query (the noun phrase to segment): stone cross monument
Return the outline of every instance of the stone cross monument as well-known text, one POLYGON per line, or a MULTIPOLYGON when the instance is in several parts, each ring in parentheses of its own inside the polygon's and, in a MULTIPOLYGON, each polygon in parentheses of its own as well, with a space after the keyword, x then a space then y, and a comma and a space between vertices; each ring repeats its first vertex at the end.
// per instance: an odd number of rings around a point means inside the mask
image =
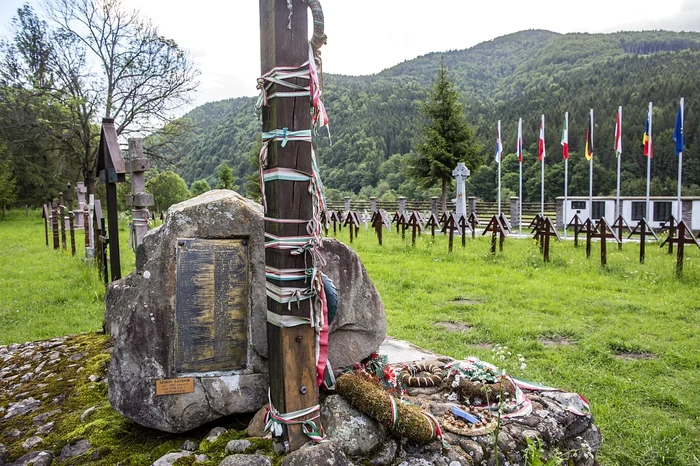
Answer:
POLYGON ((464 163, 460 162, 452 173, 452 174, 457 180, 456 214, 456 218, 460 219, 463 215, 466 219, 467 214, 466 207, 465 180, 471 173, 464 163))

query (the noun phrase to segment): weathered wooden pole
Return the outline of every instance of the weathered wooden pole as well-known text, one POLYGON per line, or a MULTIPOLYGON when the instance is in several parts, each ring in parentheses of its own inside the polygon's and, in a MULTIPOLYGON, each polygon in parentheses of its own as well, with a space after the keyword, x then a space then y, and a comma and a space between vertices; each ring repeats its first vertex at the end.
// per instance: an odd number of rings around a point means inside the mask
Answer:
POLYGON ((51 219, 53 235, 53 247, 55 251, 60 248, 59 232, 58 219, 58 212, 57 203, 53 200, 51 211, 51 219))
POLYGON ((46 204, 43 204, 43 213, 45 228, 45 235, 46 245, 48 248, 49 244, 48 226, 49 222, 49 210, 46 204))
POLYGON ((684 240, 686 236, 685 231, 686 227, 685 222, 682 221, 678 223, 677 228, 677 238, 678 242, 677 253, 677 257, 676 274, 678 278, 681 278, 683 274, 684 256, 684 240))
POLYGON ((150 161, 143 156, 143 140, 140 138, 131 138, 128 140, 129 146, 129 161, 131 188, 131 194, 127 196, 127 206, 132 206, 132 223, 131 227, 132 235, 132 249, 135 251, 138 246, 143 242, 143 238, 149 228, 149 216, 148 207, 154 205, 154 196, 145 192, 146 173, 150 168, 150 161))
POLYGON ((90 220, 89 206, 88 208, 87 202, 83 207, 83 212, 82 219, 83 217, 84 235, 84 242, 86 250, 91 247, 90 240, 90 226, 89 228, 90 220))
POLYGON ((71 254, 74 256, 76 252, 75 235, 75 216, 73 210, 73 198, 72 193, 71 184, 69 181, 67 184, 67 202, 69 222, 69 227, 71 246, 71 254))
MULTIPOLYGON (((677 228, 676 225, 675 219, 672 215, 671 218, 667 221, 669 222, 668 227, 668 236, 669 238, 673 238, 677 228)), ((672 241, 668 241, 668 255, 673 254, 673 246, 674 242, 672 241)))
MULTIPOLYGON (((311 67, 308 37, 308 2, 304 0, 259 0, 261 35, 261 62, 263 95, 262 118, 264 147, 262 156, 264 203, 266 207, 265 233, 267 242, 265 255, 268 272, 268 355, 270 386, 271 413, 275 413, 274 446, 277 451, 295 451, 310 439, 303 431, 301 422, 312 420, 318 425, 318 386, 315 350, 316 333, 313 325, 291 323, 310 319, 310 299, 285 299, 287 290, 308 289, 309 283, 302 276, 297 280, 287 280, 281 275, 296 270, 314 268, 315 237, 307 232, 307 222, 318 214, 315 204, 321 202, 309 192, 309 184, 313 183, 311 98, 303 89, 310 86, 310 77, 301 75, 311 67), (305 238, 298 248, 289 248, 294 239, 305 238)), ((323 16, 318 17, 320 5, 314 9, 314 45, 319 48, 326 38, 317 36, 317 29, 323 27, 323 16)))
POLYGON ((63 192, 59 192, 59 213, 60 219, 59 223, 61 234, 61 246, 63 250, 67 250, 67 241, 65 223, 65 212, 64 197, 63 192))

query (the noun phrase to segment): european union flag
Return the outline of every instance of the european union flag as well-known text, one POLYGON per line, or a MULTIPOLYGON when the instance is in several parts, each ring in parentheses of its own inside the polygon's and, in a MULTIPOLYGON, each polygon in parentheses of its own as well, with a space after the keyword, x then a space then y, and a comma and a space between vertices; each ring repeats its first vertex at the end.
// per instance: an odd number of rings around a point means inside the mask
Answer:
POLYGON ((683 121, 683 109, 681 105, 678 111, 677 117, 674 129, 673 138, 675 142, 675 152, 677 156, 684 151, 683 121))

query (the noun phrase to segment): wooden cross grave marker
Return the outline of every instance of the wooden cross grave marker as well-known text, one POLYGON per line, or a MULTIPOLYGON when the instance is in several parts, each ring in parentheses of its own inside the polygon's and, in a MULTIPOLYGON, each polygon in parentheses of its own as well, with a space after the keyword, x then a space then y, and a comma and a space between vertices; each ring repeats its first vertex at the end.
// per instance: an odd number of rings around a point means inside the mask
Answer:
MULTIPOLYGON (((460 228, 462 244, 462 248, 466 247, 466 231, 467 229, 471 229, 471 227, 468 221, 464 216, 465 215, 461 215, 458 221, 458 225, 460 228)), ((472 234, 474 234, 473 230, 472 229, 472 234)))
POLYGON ((106 187, 107 215, 109 246, 110 269, 112 281, 120 279, 121 273, 119 241, 117 183, 125 181, 126 177, 125 163, 118 143, 114 118, 103 118, 99 146, 97 165, 100 181, 104 183, 106 187))
POLYGON ((607 244, 606 239, 610 238, 614 239, 619 244, 621 240, 618 238, 613 229, 609 226, 604 218, 601 218, 598 222, 597 228, 590 234, 591 238, 600 238, 601 262, 602 267, 607 265, 607 244))
POLYGON ((49 244, 49 237, 48 233, 49 217, 50 216, 48 206, 45 204, 43 204, 42 216, 44 220, 45 228, 45 233, 46 245, 48 248, 49 244))
POLYGON ((496 247, 497 237, 499 240, 499 251, 502 252, 506 229, 501 223, 498 215, 494 215, 486 226, 482 234, 483 237, 488 232, 492 232, 491 249, 491 253, 494 254, 496 253, 496 247))
POLYGON ((391 226, 390 222, 381 210, 376 210, 372 216, 371 223, 374 228, 379 241, 379 245, 382 246, 382 232, 383 228, 387 228, 391 232, 391 226))
POLYGON ((425 222, 425 227, 431 229, 431 235, 434 240, 435 234, 435 228, 440 227, 440 221, 435 213, 431 213, 426 223, 425 222))
POLYGON ((629 239, 633 236, 640 236, 640 240, 639 245, 640 249, 639 262, 640 264, 644 264, 645 260, 645 250, 646 236, 651 235, 658 241, 658 237, 653 230, 648 224, 644 218, 642 218, 630 233, 628 237, 629 239))
POLYGON ((320 222, 323 227, 324 231, 324 236, 328 237, 328 226, 329 222, 327 214, 327 210, 324 209, 321 213, 320 216, 320 222))
POLYGON ((53 246, 54 250, 60 249, 59 229, 58 220, 58 209, 56 201, 52 201, 51 208, 51 221, 53 236, 53 246))
POLYGON ((337 226, 342 222, 341 217, 339 217, 337 212, 335 211, 331 211, 330 221, 332 222, 333 226, 333 236, 336 237, 337 233, 337 226))
MULTIPOLYGON (((669 219, 665 222, 662 225, 658 233, 668 232, 668 237, 672 238, 676 236, 677 230, 677 223, 675 218, 671 215, 669 219)), ((668 254, 673 254, 673 248, 674 242, 668 241, 668 254)))
POLYGON ((350 235, 350 243, 353 243, 354 237, 354 233, 355 235, 358 233, 360 222, 359 218, 356 212, 352 211, 349 211, 346 216, 344 223, 344 225, 349 227, 350 235))
POLYGON ((417 236, 417 232, 422 231, 423 227, 420 216, 417 211, 413 211, 406 223, 406 226, 412 228, 412 246, 415 246, 416 236, 417 236))
POLYGON ((506 216, 502 213, 501 212, 499 219, 503 227, 504 227, 508 234, 512 234, 512 228, 510 223, 506 216))
POLYGON ((550 258, 550 239, 553 235, 559 243, 561 240, 552 222, 548 217, 544 217, 533 229, 534 237, 539 243, 544 262, 549 262, 550 258))
POLYGON ((64 197, 63 192, 59 192, 59 217, 60 221, 61 241, 61 246, 63 250, 67 249, 66 224, 66 218, 65 214, 66 208, 64 204, 64 197))
POLYGON ((579 214, 575 214, 571 222, 570 221, 566 228, 573 228, 574 236, 574 247, 578 247, 578 236, 581 231, 583 231, 583 223, 578 215, 579 214))
MULTIPOLYGON (((631 233, 633 231, 624 219, 620 214, 611 227, 617 232, 617 237, 621 239, 623 238, 623 230, 627 233, 631 233)), ((622 240, 618 244, 618 249, 621 250, 622 248, 622 240)))
POLYGON ((76 253, 75 232, 75 224, 73 208, 73 201, 71 185, 69 181, 67 184, 67 199, 68 217, 69 227, 71 246, 71 253, 73 257, 76 253))
POLYGON ((677 256, 676 273, 678 278, 681 278, 683 274, 684 252, 684 244, 694 244, 700 249, 700 244, 693 234, 691 230, 687 225, 683 219, 676 226, 677 235, 674 237, 669 236, 661 245, 662 248, 666 242, 677 244, 677 256))
POLYGON ((468 223, 469 223, 472 234, 472 239, 475 239, 476 231, 476 226, 480 226, 481 224, 480 220, 475 212, 471 212, 468 218, 468 223))
POLYGON ((452 253, 453 249, 454 232, 459 229, 459 226, 456 217, 454 213, 450 213, 446 218, 446 219, 440 232, 449 234, 449 238, 448 249, 449 253, 452 253))
POLYGON ((528 226, 528 228, 531 228, 531 234, 533 235, 533 239, 539 244, 540 248, 540 252, 543 253, 544 244, 541 240, 541 235, 542 229, 544 222, 544 217, 540 214, 536 214, 535 216, 528 226))
POLYGON ((580 227, 579 232, 586 232, 586 258, 590 258, 591 248, 591 242, 592 236, 596 231, 596 227, 593 221, 589 217, 580 227))

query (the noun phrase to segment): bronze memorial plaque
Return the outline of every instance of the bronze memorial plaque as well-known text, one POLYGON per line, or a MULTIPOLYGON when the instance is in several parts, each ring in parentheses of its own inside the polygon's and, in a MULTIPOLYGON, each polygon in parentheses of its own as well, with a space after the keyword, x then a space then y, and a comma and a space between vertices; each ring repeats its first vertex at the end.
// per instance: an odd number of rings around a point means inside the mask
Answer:
POLYGON ((164 379, 156 380, 156 396, 191 393, 194 393, 194 378, 190 377, 188 378, 164 379))
POLYGON ((176 328, 175 371, 179 373, 224 372, 246 368, 248 339, 247 320, 249 301, 248 297, 249 265, 247 239, 212 240, 208 239, 178 239, 176 283, 176 328))

